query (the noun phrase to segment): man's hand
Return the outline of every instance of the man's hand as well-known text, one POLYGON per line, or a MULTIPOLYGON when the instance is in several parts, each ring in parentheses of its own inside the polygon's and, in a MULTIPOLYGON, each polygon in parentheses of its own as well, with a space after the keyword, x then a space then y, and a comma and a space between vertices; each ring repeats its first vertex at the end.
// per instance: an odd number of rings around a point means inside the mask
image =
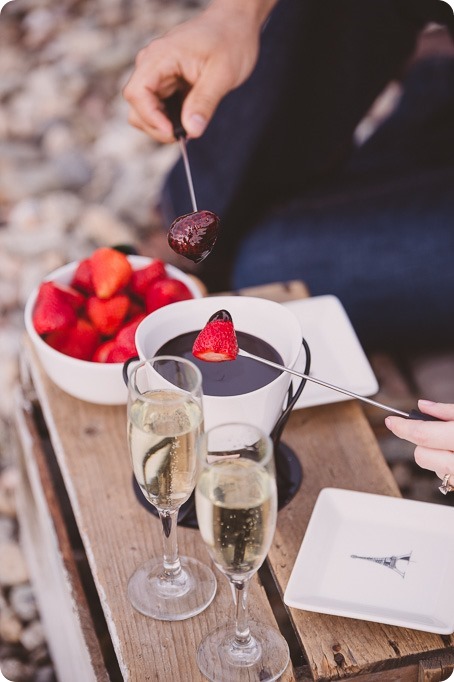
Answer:
POLYGON ((182 123, 189 136, 195 138, 202 135, 220 101, 228 92, 242 84, 251 73, 257 61, 261 26, 266 15, 264 8, 269 12, 274 1, 261 2, 260 11, 256 8, 252 11, 256 3, 230 0, 226 4, 220 0, 213 3, 198 16, 176 27, 163 36, 154 40, 137 54, 136 67, 123 93, 130 105, 129 122, 158 141, 166 143, 174 141, 172 126, 165 113, 163 100, 184 86, 188 91, 182 107, 182 123))

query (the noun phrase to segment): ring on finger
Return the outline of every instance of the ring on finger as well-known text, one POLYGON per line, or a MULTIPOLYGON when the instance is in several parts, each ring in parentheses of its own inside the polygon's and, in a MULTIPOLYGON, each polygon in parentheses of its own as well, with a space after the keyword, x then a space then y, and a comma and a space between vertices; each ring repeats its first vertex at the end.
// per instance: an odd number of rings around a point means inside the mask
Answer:
POLYGON ((440 492, 441 492, 445 495, 449 492, 454 491, 454 486, 449 483, 451 474, 450 475, 449 473, 444 475, 442 483, 439 487, 440 492))

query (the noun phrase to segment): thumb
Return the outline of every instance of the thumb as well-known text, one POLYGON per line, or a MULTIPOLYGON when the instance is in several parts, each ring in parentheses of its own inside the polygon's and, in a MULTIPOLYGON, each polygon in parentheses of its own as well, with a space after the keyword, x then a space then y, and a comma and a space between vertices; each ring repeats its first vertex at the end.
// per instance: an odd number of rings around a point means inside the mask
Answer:
POLYGON ((444 421, 450 421, 454 420, 454 404, 448 404, 436 402, 425 400, 418 400, 418 406, 423 412, 440 419, 444 421))
POLYGON ((187 95, 184 102, 182 110, 182 123, 190 138, 195 138, 199 137, 203 134, 222 98, 229 92, 230 88, 226 78, 222 78, 218 69, 205 69, 205 71, 187 95))

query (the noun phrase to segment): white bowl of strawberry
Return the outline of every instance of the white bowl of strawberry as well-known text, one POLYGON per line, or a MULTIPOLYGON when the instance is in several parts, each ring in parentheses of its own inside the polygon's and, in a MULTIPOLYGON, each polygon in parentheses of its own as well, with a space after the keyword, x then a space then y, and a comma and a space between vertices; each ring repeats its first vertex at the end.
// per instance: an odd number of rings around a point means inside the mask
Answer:
POLYGON ((122 375, 123 362, 137 354, 134 341, 136 327, 149 313, 170 303, 201 297, 202 291, 196 280, 178 269, 159 260, 140 256, 127 256, 114 248, 102 247, 93 252, 90 258, 68 264, 50 273, 28 298, 25 308, 25 326, 45 371, 55 384, 74 397, 98 404, 126 404, 127 392, 122 375))

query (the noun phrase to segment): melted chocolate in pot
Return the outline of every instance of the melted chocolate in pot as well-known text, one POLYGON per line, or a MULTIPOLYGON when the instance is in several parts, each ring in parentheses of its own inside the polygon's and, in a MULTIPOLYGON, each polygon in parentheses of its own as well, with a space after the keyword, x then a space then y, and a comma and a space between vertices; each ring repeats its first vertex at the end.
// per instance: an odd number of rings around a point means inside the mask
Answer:
MULTIPOLYGON (((203 393, 208 396, 228 396, 244 394, 258 389, 270 383, 279 376, 282 372, 250 358, 246 358, 239 355, 234 361, 214 362, 207 362, 195 358, 192 353, 192 348, 199 331, 194 331, 180 335, 169 341, 159 348, 155 355, 171 355, 185 358, 193 362, 200 369, 203 379, 203 393)), ((283 361, 279 354, 271 345, 255 336, 237 330, 236 334, 239 347, 251 353, 282 365, 283 361)))

